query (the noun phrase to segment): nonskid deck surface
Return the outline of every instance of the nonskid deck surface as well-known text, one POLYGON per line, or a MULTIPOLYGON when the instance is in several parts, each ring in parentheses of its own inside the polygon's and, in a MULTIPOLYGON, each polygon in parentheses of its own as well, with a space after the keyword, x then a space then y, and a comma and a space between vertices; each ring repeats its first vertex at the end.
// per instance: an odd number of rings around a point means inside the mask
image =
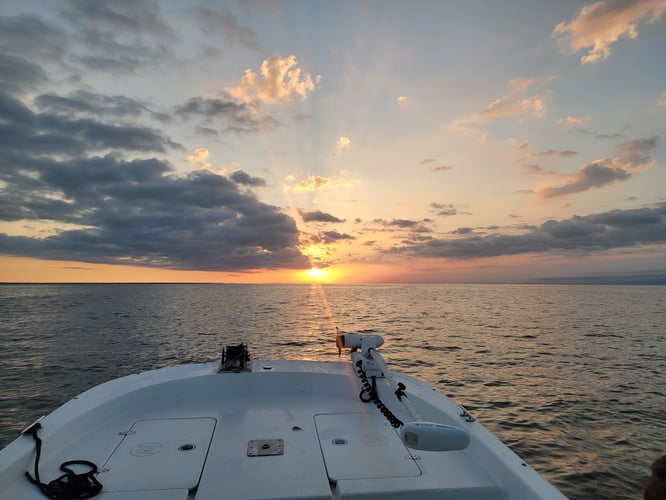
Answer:
MULTIPOLYGON (((44 419, 39 434, 44 443, 40 465, 40 475, 45 483, 61 474, 57 467, 66 460, 83 459, 96 463, 102 471, 96 476, 103 485, 99 499, 227 499, 424 498, 489 499, 522 498, 565 498, 475 421, 461 417, 458 405, 417 380, 394 373, 394 377, 407 385, 407 395, 424 420, 462 427, 470 436, 470 445, 464 450, 434 452, 410 450, 374 404, 360 401, 361 383, 350 363, 254 360, 250 372, 218 373, 216 363, 172 367, 127 377, 103 384, 77 397, 44 419)), ((30 436, 22 436, 0 453, 0 490, 10 498, 44 498, 37 488, 22 477, 25 471, 33 471, 34 443, 30 436)), ((384 403, 403 422, 410 418, 384 379, 377 379, 377 392, 384 403)))

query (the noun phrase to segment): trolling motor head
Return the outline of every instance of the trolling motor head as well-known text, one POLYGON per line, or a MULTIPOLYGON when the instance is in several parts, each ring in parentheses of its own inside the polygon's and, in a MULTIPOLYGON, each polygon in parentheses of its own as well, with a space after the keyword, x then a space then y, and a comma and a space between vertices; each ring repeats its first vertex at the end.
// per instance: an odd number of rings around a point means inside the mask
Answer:
POLYGON ((363 353, 366 355, 369 349, 379 347, 383 345, 384 341, 382 337, 378 335, 345 334, 340 334, 339 329, 336 338, 336 344, 340 355, 343 348, 348 348, 355 352, 360 348, 363 353))
MULTIPOLYGON (((336 337, 336 344, 340 354, 343 348, 349 348, 352 352, 351 356, 353 364, 359 366, 359 374, 369 386, 361 392, 361 396, 371 389, 367 378, 372 376, 373 386, 376 378, 385 378, 395 391, 397 397, 416 421, 404 423, 393 414, 379 398, 375 388, 372 389, 376 401, 384 408, 382 412, 393 426, 401 427, 400 436, 403 443, 411 449, 427 451, 452 451, 465 449, 470 444, 470 438, 467 432, 460 427, 433 422, 424 422, 418 414, 405 393, 405 385, 394 380, 383 358, 376 348, 381 346, 385 342, 380 335, 340 334, 338 329, 336 337)), ((361 397, 363 401, 367 402, 373 399, 366 400, 361 397)))

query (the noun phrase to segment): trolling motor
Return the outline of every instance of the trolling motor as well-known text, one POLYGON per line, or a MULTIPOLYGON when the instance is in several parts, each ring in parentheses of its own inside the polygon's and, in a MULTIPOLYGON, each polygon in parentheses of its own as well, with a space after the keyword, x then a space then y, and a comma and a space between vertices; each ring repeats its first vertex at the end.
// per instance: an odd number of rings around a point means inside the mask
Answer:
POLYGON ((466 431, 459 427, 432 422, 424 422, 418 414, 405 393, 406 386, 394 380, 383 357, 376 349, 385 343, 380 335, 340 334, 336 327, 336 345, 340 355, 343 348, 351 348, 351 360, 359 376, 362 380, 364 388, 361 392, 360 397, 364 402, 373 402, 394 428, 401 428, 400 437, 405 445, 413 449, 427 451, 451 451, 464 449, 469 445, 470 439, 466 431), (379 398, 376 388, 376 380, 380 378, 385 378, 395 390, 394 394, 415 421, 404 423, 394 415, 379 398))

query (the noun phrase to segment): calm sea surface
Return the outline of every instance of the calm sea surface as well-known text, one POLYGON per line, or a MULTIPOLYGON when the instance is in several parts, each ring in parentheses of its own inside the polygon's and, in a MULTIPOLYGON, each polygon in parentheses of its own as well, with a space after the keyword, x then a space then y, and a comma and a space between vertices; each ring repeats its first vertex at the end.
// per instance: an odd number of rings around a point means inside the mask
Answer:
POLYGON ((456 285, 44 285, 4 285, 0 287, 0 448, 12 441, 23 427, 93 385, 138 371, 182 363, 217 360, 224 344, 247 341, 254 357, 338 361, 334 340, 336 325, 345 333, 375 332, 385 337, 384 354, 392 368, 417 376, 467 407, 483 424, 572 499, 638 499, 651 462, 666 451, 666 286, 456 285))

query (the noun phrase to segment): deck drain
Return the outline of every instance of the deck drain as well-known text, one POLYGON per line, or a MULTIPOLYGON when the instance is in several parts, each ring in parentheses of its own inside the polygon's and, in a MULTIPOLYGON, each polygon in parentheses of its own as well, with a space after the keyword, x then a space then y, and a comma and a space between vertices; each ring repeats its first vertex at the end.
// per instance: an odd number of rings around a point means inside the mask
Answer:
POLYGON ((332 443, 335 445, 341 446, 347 444, 348 442, 346 439, 342 438, 336 438, 332 440, 332 443))
POLYGON ((197 447, 193 444, 189 443, 181 445, 178 449, 180 451, 190 451, 196 448, 197 447))

